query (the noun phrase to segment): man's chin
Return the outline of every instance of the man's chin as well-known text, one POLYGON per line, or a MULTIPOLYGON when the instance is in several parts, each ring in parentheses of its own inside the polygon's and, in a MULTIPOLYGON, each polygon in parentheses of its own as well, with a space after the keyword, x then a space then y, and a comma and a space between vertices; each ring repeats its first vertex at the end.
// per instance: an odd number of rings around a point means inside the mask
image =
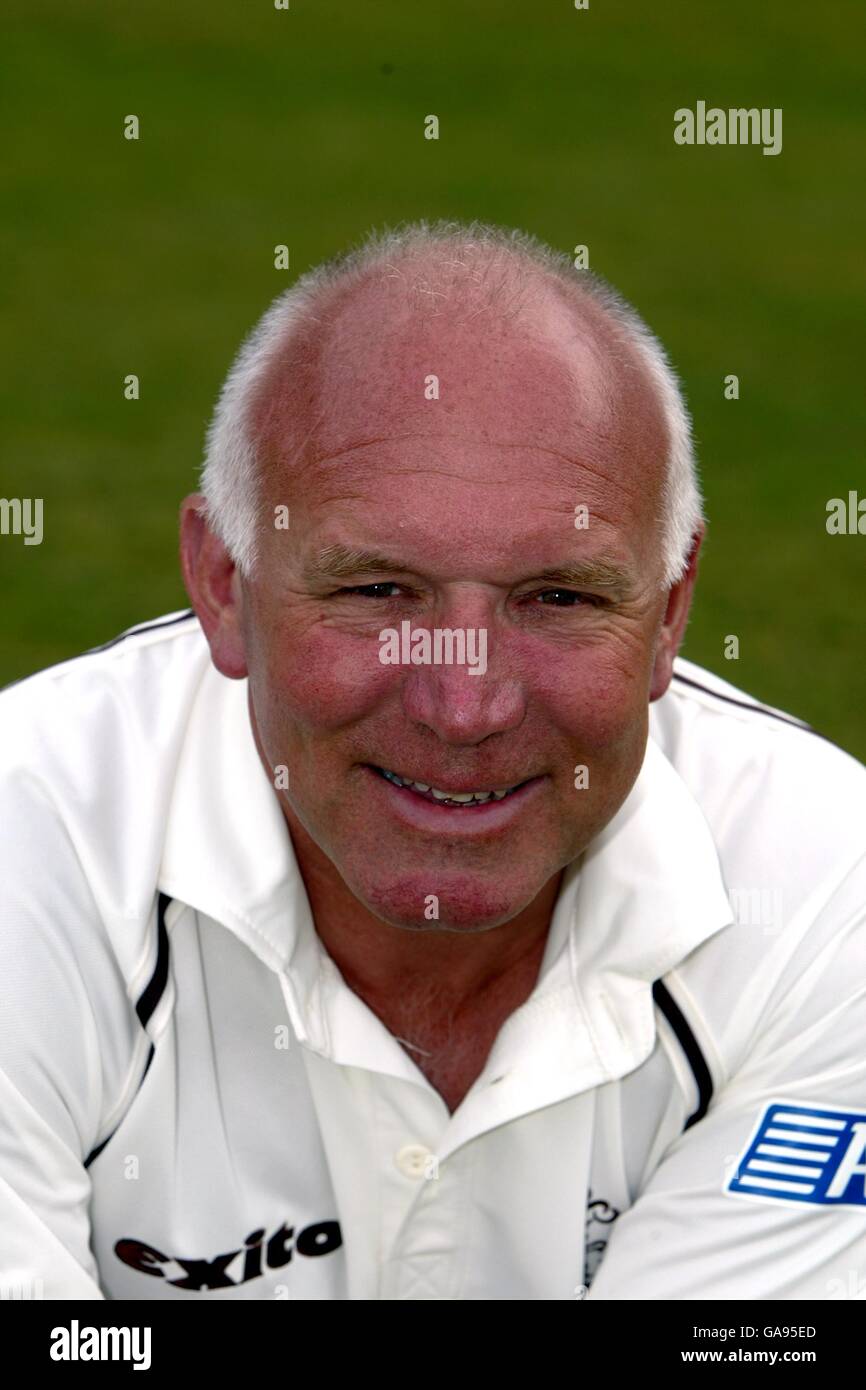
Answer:
POLYGON ((509 922, 528 906, 544 885, 543 880, 530 884, 523 882, 510 885, 500 876, 495 884, 482 875, 447 873, 424 874, 414 871, 403 876, 389 877, 387 881, 366 879, 348 885, 353 893, 371 913, 390 925, 404 929, 462 933, 485 932, 509 922))

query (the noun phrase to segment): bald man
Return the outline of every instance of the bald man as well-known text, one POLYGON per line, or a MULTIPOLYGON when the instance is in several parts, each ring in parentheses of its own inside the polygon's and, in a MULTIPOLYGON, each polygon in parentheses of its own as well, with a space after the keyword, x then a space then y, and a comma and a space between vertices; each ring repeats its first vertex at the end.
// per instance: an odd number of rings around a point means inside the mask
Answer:
POLYGON ((531 237, 479 225, 415 224, 310 273, 273 305, 234 361, 210 429, 202 489, 181 507, 181 556, 192 612, 170 615, 4 693, 9 746, 2 796, 10 821, 4 1018, 0 1212, 9 1236, 1 1277, 42 1283, 46 1297, 386 1299, 830 1298, 866 1260, 866 995, 858 970, 866 945, 862 767, 802 724, 679 658, 704 528, 686 409, 662 347, 625 301, 531 237))

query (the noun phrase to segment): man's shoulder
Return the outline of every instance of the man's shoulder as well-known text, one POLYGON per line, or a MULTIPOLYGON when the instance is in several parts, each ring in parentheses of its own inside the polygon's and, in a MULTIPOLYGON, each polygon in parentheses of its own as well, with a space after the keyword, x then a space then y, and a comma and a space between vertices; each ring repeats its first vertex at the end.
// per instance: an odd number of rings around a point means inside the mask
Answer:
POLYGON ((150 651, 182 651, 184 639, 192 636, 204 640, 195 612, 189 608, 172 612, 137 623, 102 643, 11 683, 0 690, 0 700, 7 704, 25 693, 29 696, 58 682, 83 682, 98 672, 116 672, 121 678, 123 673, 132 674, 143 653, 150 651))
MULTIPOLYGON (((845 771, 866 777, 866 767, 795 713, 774 706, 706 668, 681 657, 675 659, 673 679, 665 696, 649 708, 658 718, 663 737, 675 743, 677 734, 684 731, 702 715, 711 715, 715 735, 728 741, 729 751, 735 756, 739 748, 745 753, 759 744, 770 754, 789 753, 792 747, 826 759, 829 767, 836 766, 843 776, 845 771)), ((711 727, 707 724, 702 732, 709 734, 711 727)))
POLYGON ((690 662, 678 661, 672 685, 651 716, 653 736, 692 794, 711 830, 737 930, 724 932, 699 953, 708 965, 707 988, 720 997, 716 958, 721 952, 732 990, 740 988, 765 957, 777 959, 789 949, 801 965, 850 912, 850 895, 862 890, 866 876, 866 767, 794 716, 767 704, 690 662))
POLYGON ((0 692, 0 809, 5 831, 0 852, 0 872, 35 892, 44 874, 43 893, 56 906, 63 894, 80 902, 92 901, 104 917, 148 916, 159 864, 167 814, 190 715, 209 664, 208 646, 193 612, 179 612, 139 625, 98 648, 26 678, 0 692))
POLYGON ((0 973, 5 983, 0 1034, 0 1061, 14 1097, 19 1089, 27 1117, 40 1116, 32 1134, 64 1135, 72 1151, 90 1152, 107 1119, 141 1077, 147 1043, 134 1002, 153 971, 155 891, 176 764, 208 649, 193 614, 175 613, 138 626, 98 648, 26 678, 0 692, 0 871, 4 884, 4 908, 0 932, 0 973))
POLYGON ((788 841, 803 850, 861 854, 866 848, 864 805, 866 801, 866 766, 794 714, 768 704, 696 664, 678 657, 671 686, 663 698, 650 707, 650 733, 693 793, 722 846, 743 836, 759 837, 767 846, 788 841))
POLYGON ((118 731, 125 720, 127 734, 134 738, 142 720, 156 728, 160 722, 171 721, 172 712, 183 703, 185 693, 200 680, 208 649, 193 610, 182 610, 137 625, 101 645, 24 678, 0 690, 0 728, 5 746, 4 769, 24 763, 32 770, 48 756, 55 767, 77 748, 100 746, 116 754, 121 750, 108 746, 112 731, 118 731))
POLYGON ((766 704, 691 662, 678 660, 671 688, 653 708, 652 734, 698 803, 713 836, 735 923, 702 946, 679 971, 706 1018, 713 1020, 717 1038, 733 1036, 739 1045, 783 1000, 823 949, 837 950, 845 931, 862 946, 866 881, 866 767, 792 715, 766 704))
POLYGON ((712 832, 733 922, 694 951, 669 980, 718 1087, 748 1062, 761 1075, 762 1059, 778 1047, 778 1069, 766 1060, 774 1086, 794 1085, 782 1068, 789 1028, 811 1038, 816 1070, 826 1048, 826 1056, 856 1045, 855 1033, 862 1025, 854 1008, 842 1007, 847 994, 863 988, 855 962, 861 959, 866 938, 866 767, 790 713, 756 700, 752 695, 690 662, 679 660, 670 690, 652 707, 651 733, 693 795, 712 832), (835 1009, 839 1015, 837 1032, 823 1028, 835 1009))

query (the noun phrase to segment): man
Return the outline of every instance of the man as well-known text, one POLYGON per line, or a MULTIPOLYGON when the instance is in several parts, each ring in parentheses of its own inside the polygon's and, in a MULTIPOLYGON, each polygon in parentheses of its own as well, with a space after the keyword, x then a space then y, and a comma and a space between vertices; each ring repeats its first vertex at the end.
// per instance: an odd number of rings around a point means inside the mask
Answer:
POLYGON ((827 1298, 857 1295, 866 1269, 866 937, 862 767, 792 719, 679 658, 703 530, 686 410, 660 345, 619 297, 532 238, 479 225, 419 224, 377 238, 304 279, 273 305, 234 363, 209 434, 203 489, 182 505, 182 564, 195 613, 168 615, 4 694, 6 840, 0 1153, 3 1276, 58 1298, 538 1299, 827 1298))

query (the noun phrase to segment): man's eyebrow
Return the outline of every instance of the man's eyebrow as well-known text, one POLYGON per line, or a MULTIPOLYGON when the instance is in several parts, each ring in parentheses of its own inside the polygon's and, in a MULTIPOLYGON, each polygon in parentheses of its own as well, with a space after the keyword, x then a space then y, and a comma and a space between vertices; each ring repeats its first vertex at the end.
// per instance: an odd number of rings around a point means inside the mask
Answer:
POLYGON ((598 556, 545 569, 531 579, 556 584, 625 590, 633 585, 633 578, 630 572, 615 560, 602 556, 598 556))
MULTIPOLYGON (((411 566, 399 563, 383 553, 333 544, 324 548, 305 567, 305 577, 339 579, 360 577, 365 575, 406 574, 413 572, 411 566)), ((633 577, 616 559, 602 555, 546 568, 523 579, 521 583, 535 582, 555 585, 586 586, 603 589, 627 590, 632 587, 633 577)))
POLYGON ((346 578, 375 573, 409 573, 409 567, 398 563, 381 553, 349 547, 339 544, 332 544, 323 548, 304 568, 305 577, 313 578, 322 577, 335 579, 346 578))

